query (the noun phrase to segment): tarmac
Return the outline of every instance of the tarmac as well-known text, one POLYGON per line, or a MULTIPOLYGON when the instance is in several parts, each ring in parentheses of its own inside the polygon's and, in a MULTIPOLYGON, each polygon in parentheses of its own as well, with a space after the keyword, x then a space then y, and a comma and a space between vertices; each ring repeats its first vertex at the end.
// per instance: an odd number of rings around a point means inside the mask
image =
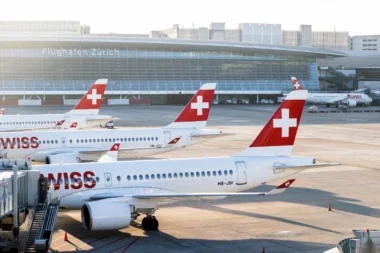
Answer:
MULTIPOLYGON (((340 113, 308 114, 306 105, 293 151, 294 155, 314 156, 318 162, 338 162, 343 165, 312 170, 307 170, 297 174, 295 183, 282 195, 258 197, 229 197, 219 200, 183 201, 162 206, 155 214, 160 224, 159 231, 144 231, 141 227, 142 216, 132 223, 130 227, 119 231, 93 232, 84 231, 81 224, 80 211, 59 211, 51 246, 51 252, 162 252, 263 252, 264 247, 266 253, 319 253, 335 247, 340 240, 353 236, 352 229, 380 229, 380 223, 380 173, 379 169, 380 145, 380 120, 379 113, 340 113), (68 241, 63 240, 67 231, 68 241), (327 211, 330 203, 333 210, 327 211)), ((278 105, 212 105, 208 128, 217 128, 237 135, 219 138, 179 150, 154 156, 158 158, 217 156, 231 155, 242 150, 252 142, 263 126, 268 121, 278 105)), ((160 127, 170 123, 182 110, 182 106, 109 106, 101 109, 100 114, 107 114, 122 118, 115 122, 116 127, 160 127)), ((5 108, 5 114, 20 113, 58 113, 68 111, 71 107, 55 107, 25 107, 5 108)), ((256 187, 251 191, 269 190, 281 183, 283 179, 264 186, 256 187)))

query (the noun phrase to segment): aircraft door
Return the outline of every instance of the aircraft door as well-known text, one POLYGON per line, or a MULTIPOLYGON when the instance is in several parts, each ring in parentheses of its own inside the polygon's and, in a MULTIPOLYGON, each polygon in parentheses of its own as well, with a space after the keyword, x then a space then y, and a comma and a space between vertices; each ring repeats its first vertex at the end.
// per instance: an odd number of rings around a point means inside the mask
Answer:
POLYGON ((164 144, 168 144, 172 139, 171 136, 171 132, 169 131, 164 131, 164 144))
POLYGON ((65 129, 69 129, 70 125, 70 117, 68 116, 64 116, 64 120, 63 127, 65 129))
POLYGON ((66 138, 65 137, 61 137, 61 143, 62 147, 66 147, 66 138))
POLYGON ((104 173, 104 177, 105 187, 111 187, 112 185, 112 177, 111 173, 104 173))
POLYGON ((247 178, 246 167, 245 162, 236 162, 237 174, 237 185, 243 185, 247 183, 247 178))

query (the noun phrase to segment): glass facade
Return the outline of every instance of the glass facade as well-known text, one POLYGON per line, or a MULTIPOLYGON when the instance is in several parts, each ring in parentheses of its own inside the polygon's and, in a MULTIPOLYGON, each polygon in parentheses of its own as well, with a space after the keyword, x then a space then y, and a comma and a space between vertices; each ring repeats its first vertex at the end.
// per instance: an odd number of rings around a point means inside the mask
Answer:
POLYGON ((87 90, 96 79, 105 78, 109 79, 107 90, 114 91, 130 91, 153 94, 157 92, 168 91, 168 93, 175 91, 195 91, 205 82, 218 82, 217 91, 238 91, 251 94, 260 91, 276 92, 291 89, 290 77, 295 76, 302 82, 303 86, 310 90, 319 90, 317 66, 315 57, 272 53, 262 50, 258 53, 241 49, 240 51, 235 48, 219 50, 204 49, 198 46, 171 47, 169 42, 165 46, 159 45, 136 45, 104 43, 94 43, 89 46, 82 43, 49 43, 49 44, 29 42, 20 44, 9 43, 3 46, 0 43, 0 91, 78 91, 87 90))

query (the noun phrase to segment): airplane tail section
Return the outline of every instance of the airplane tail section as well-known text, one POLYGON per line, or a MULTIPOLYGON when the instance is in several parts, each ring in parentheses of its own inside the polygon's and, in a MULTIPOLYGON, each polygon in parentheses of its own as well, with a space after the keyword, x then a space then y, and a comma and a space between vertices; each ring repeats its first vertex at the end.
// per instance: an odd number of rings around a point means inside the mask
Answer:
POLYGON ((0 116, 2 116, 4 112, 4 108, 1 108, 0 111, 0 116))
POLYGON ((291 77, 293 88, 295 90, 301 90, 305 89, 303 87, 298 81, 296 77, 291 77))
POLYGON ((234 156, 286 156, 291 155, 292 150, 295 140, 302 114, 305 102, 308 92, 307 90, 297 90, 289 93, 282 103, 253 142, 248 148, 237 154, 234 156))
POLYGON ((216 83, 207 83, 202 85, 198 91, 189 102, 181 113, 175 121, 167 126, 167 128, 202 128, 206 127, 207 122, 213 99, 216 86, 216 83))
POLYGON ((120 143, 118 142, 111 147, 109 151, 98 160, 98 163, 112 162, 116 162, 118 158, 118 154, 120 147, 120 143))
POLYGON ((74 109, 66 113, 67 114, 85 114, 96 115, 100 112, 99 111, 107 84, 108 80, 109 79, 98 79, 81 99, 78 103, 74 108, 74 109))

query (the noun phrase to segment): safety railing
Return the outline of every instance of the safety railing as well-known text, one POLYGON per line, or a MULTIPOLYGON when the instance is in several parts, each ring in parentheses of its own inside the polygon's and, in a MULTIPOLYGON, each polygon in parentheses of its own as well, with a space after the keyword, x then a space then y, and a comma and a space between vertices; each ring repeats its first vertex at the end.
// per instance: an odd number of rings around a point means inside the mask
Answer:
POLYGON ((42 211, 44 214, 41 224, 39 224, 39 226, 37 230, 38 231, 36 235, 36 238, 41 238, 43 230, 43 227, 44 221, 46 217, 47 213, 47 209, 50 203, 51 199, 51 195, 48 191, 42 210, 42 211))
POLYGON ((23 235, 21 241, 22 239, 22 244, 23 244, 22 248, 22 252, 25 252, 27 245, 27 243, 30 232, 34 219, 35 212, 38 204, 38 194, 36 194, 35 197, 33 205, 31 210, 30 217, 32 218, 28 219, 28 220, 26 224, 26 231, 23 235))

